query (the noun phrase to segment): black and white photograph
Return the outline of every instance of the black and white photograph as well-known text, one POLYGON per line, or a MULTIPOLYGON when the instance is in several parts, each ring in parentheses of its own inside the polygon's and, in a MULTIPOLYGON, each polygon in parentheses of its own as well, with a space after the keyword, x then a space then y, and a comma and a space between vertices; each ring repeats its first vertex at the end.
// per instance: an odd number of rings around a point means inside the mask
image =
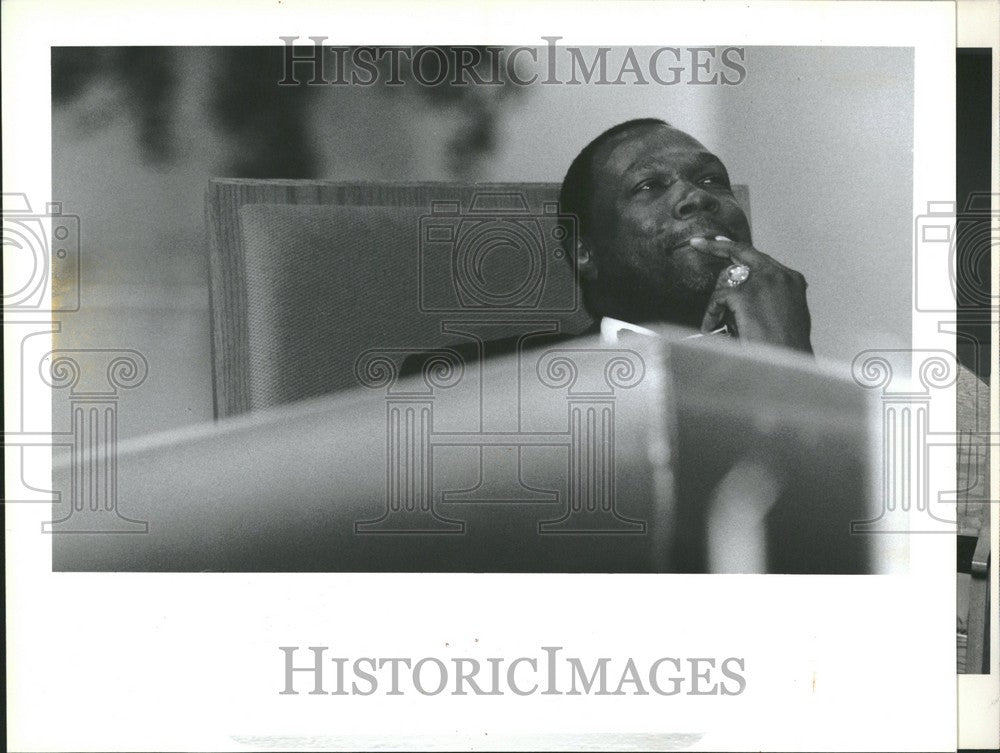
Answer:
MULTIPOLYGON (((387 4, 258 3, 238 22, 234 6, 117 12, 110 2, 88 21, 69 6, 30 61, 44 182, 4 179, 5 393, 18 396, 5 426, 7 562, 31 562, 45 586, 9 581, 21 606, 48 592, 49 611, 113 609, 74 638, 76 644, 112 625, 112 675, 142 694, 148 682, 120 663, 152 634, 174 646, 156 665, 180 688, 184 666, 226 666, 229 679, 164 702, 193 711, 191 729, 145 734, 154 714, 97 734, 82 705, 68 719, 85 733, 39 733, 22 701, 16 749, 226 749, 631 749, 947 749, 957 737, 955 675, 996 675, 996 393, 996 181, 989 169, 996 125, 995 48, 955 45, 954 3, 748 4, 626 2, 468 7, 387 4), (878 690, 858 674, 881 664, 895 700, 919 724, 879 723, 878 690), (235 682, 242 708, 211 717, 205 700, 235 682), (785 704, 797 718, 777 727, 762 708, 785 704), (410 695, 402 713, 384 696, 410 695)), ((12 177, 31 171, 26 149, 3 137, 12 177)), ((29 67, 23 53, 4 56, 4 87, 29 67)), ((39 29, 26 3, 10 3, 4 16, 39 29)), ((28 670, 15 660, 7 683, 28 670)))
POLYGON ((335 47, 286 36, 283 46, 206 48, 53 48, 53 191, 80 214, 81 260, 79 310, 68 316, 50 358, 54 420, 74 439, 56 485, 65 491, 53 517, 53 551, 56 570, 874 573, 892 568, 876 537, 880 508, 909 503, 905 486, 882 500, 873 397, 886 379, 898 378, 910 349, 913 54, 908 49, 756 47, 573 47, 550 38, 537 47, 335 47), (110 379, 104 406, 84 391, 90 373, 110 379), (128 348, 88 349, 97 336, 128 348), (881 80, 857 74, 877 67, 881 80))

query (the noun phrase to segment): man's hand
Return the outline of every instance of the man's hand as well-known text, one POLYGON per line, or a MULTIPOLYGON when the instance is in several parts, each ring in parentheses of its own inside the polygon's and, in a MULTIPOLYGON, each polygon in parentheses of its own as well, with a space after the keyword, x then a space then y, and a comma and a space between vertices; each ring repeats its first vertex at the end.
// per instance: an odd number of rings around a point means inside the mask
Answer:
POLYGON ((720 275, 702 321, 702 331, 709 332, 726 323, 734 327, 738 336, 746 341, 772 344, 812 353, 810 338, 811 322, 806 300, 806 282, 802 274, 785 266, 747 244, 721 239, 693 238, 690 243, 697 250, 750 267, 749 277, 741 284, 733 287, 728 284, 725 269, 720 275))

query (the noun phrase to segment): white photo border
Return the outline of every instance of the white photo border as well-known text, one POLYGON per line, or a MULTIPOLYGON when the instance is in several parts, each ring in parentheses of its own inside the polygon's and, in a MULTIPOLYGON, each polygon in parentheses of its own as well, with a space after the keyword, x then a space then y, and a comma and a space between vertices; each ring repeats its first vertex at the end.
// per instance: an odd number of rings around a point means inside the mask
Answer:
MULTIPOLYGON (((7 506, 8 744, 18 750, 244 749, 259 747, 357 747, 372 744, 487 748, 515 744, 571 749, 590 739, 611 746, 662 748, 663 738, 634 738, 634 733, 699 735, 692 749, 948 750, 956 743, 954 536, 914 536, 906 576, 670 576, 462 575, 74 574, 51 572, 51 539, 38 533, 49 512, 45 506, 7 506), (747 664, 748 690, 735 698, 500 698, 496 699, 282 696, 282 646, 328 645, 339 656, 538 656, 542 646, 558 645, 584 658, 627 649, 631 656, 744 656, 747 664)), ((857 3, 514 3, 458 4, 251 2, 235 3, 12 2, 3 4, 3 190, 25 193, 36 207, 51 199, 50 48, 65 45, 276 45, 279 35, 324 35, 339 43, 430 44, 457 43, 536 44, 545 35, 559 34, 564 44, 902 46, 915 50, 914 217, 931 202, 954 200, 954 4, 945 2, 857 3)), ((914 313, 913 349, 951 348, 935 314, 914 313)), ((46 385, 25 380, 21 387, 36 420, 50 424, 50 394, 46 385)), ((954 470, 939 465, 931 472, 933 488, 952 488, 954 470)), ((17 342, 5 336, 5 375, 19 368, 17 342)), ((23 406, 5 389, 7 423, 23 406)), ((935 399, 954 404, 954 390, 941 390, 935 399)))

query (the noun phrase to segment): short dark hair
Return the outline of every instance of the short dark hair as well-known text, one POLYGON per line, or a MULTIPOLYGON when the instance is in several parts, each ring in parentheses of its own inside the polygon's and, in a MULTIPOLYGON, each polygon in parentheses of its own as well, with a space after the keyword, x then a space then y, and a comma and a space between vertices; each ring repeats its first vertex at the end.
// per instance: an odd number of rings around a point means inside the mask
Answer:
MULTIPOLYGON (((656 118, 641 118, 623 122, 606 130, 588 143, 572 162, 562 183, 559 198, 559 214, 576 217, 576 234, 583 235, 590 225, 590 202, 593 191, 593 160, 596 153, 602 146, 616 136, 627 131, 644 126, 670 126, 669 122, 656 118)), ((573 259, 577 249, 572 247, 574 236, 570 223, 566 221, 564 227, 564 247, 569 259, 573 259)))

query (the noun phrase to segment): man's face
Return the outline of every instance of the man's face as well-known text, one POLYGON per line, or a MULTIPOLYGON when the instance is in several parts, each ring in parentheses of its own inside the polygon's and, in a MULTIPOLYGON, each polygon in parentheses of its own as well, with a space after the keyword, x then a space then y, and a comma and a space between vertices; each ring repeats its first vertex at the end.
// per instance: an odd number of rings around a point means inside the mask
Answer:
POLYGON ((589 288, 598 295, 602 314, 649 321, 661 320, 697 324, 719 275, 729 262, 693 249, 687 242, 693 237, 724 236, 734 241, 750 243, 750 226, 731 189, 727 172, 721 161, 689 135, 668 126, 643 126, 623 133, 597 151, 592 167, 595 189, 590 207, 592 221, 584 239, 594 265, 589 288))

